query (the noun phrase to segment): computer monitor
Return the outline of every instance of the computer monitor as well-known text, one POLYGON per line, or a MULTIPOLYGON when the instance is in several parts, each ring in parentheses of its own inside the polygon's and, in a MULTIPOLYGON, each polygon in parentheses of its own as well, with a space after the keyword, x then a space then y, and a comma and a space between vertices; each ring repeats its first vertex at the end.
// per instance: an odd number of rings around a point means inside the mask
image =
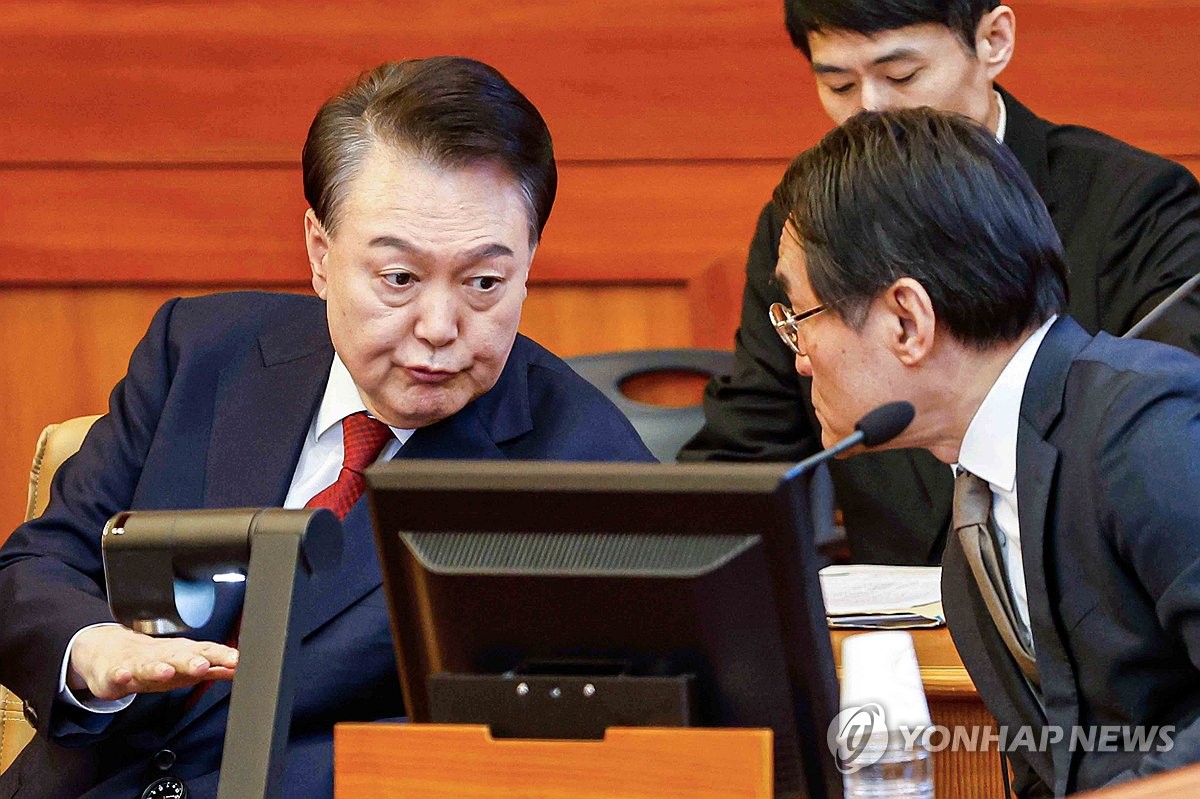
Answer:
POLYGON ((818 798, 841 797, 841 781, 825 737, 837 710, 837 683, 817 574, 814 493, 808 474, 782 482, 783 465, 723 465, 401 460, 369 468, 367 477, 403 693, 412 722, 488 722, 495 734, 522 737, 602 737, 604 725, 688 723, 706 726, 767 727, 773 729, 776 795, 818 798))

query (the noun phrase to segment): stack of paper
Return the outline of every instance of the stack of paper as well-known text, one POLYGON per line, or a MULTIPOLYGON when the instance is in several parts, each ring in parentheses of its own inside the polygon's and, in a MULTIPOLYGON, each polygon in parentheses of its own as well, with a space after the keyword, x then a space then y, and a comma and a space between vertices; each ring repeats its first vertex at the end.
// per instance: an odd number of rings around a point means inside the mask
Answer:
POLYGON ((820 579, 829 625, 836 628, 880 629, 934 627, 944 624, 940 591, 941 567, 917 567, 874 565, 833 565, 820 570, 820 579))

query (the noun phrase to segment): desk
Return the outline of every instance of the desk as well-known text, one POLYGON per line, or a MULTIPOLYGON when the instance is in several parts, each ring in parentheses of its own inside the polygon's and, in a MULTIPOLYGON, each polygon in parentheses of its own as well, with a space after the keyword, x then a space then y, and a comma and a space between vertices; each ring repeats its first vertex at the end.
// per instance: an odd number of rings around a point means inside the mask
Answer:
MULTIPOLYGON (((955 726, 995 726, 995 722, 984 706, 951 640, 948 630, 944 628, 911 630, 933 723, 951 728, 955 726)), ((934 754, 935 776, 935 795, 949 799, 1004 799, 1000 754, 995 750, 984 752, 953 751, 949 748, 934 754)), ((836 663, 840 674, 841 643, 846 637, 865 631, 833 630, 831 635, 836 663)))

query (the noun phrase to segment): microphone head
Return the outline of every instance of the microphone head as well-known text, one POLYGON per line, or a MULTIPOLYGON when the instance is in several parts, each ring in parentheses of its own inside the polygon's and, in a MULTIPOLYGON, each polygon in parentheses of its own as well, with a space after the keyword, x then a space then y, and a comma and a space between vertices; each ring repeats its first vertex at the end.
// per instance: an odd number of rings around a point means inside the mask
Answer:
POLYGON ((878 407, 868 413, 856 423, 855 429, 863 434, 863 445, 870 447, 877 446, 893 439, 907 428, 915 416, 914 405, 905 401, 896 401, 878 407))

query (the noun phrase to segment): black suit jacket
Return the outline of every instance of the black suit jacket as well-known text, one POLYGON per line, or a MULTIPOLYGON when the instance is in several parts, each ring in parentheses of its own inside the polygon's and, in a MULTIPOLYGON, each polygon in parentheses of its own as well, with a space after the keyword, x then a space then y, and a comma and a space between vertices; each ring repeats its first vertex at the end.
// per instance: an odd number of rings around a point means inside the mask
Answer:
POLYGON ((1032 725, 1036 741, 1047 723, 1064 731, 1064 738, 1040 753, 1023 744, 1011 754, 1020 795, 1065 794, 1200 761, 1200 360, 1173 347, 1088 334, 1067 317, 1053 325, 1035 357, 1023 394, 1018 430, 1016 483, 1022 556, 1041 688, 1040 706, 994 628, 956 539, 947 545, 943 567, 943 599, 952 637, 986 705, 1014 741, 1018 725, 1032 725), (1120 731, 1114 751, 1087 751, 1087 733, 1101 750, 1103 727, 1140 728, 1149 739, 1144 751, 1127 751, 1120 731), (1072 748, 1070 731, 1078 725, 1083 735, 1072 748))
MULTIPOLYGON (((128 374, 113 391, 108 414, 96 422, 78 453, 62 466, 52 482, 52 501, 43 517, 19 527, 0 551, 0 680, 27 700, 40 734, 0 778, 0 797, 136 797, 148 780, 151 755, 166 748, 177 755, 176 774, 188 780, 193 799, 215 796, 231 683, 216 683, 189 707, 187 690, 142 695, 117 716, 98 717, 56 703, 59 669, 70 637, 88 624, 112 621, 105 597, 99 533, 108 517, 121 510, 279 506, 285 499, 305 437, 324 391, 333 355, 322 302, 313 297, 249 292, 172 301, 160 310, 131 358, 128 374)), ((344 518, 344 549, 340 567, 305 584, 299 602, 299 680, 285 767, 285 796, 319 797, 332 795, 332 724, 339 720, 377 720, 403 714, 380 572, 365 499, 344 518)), ((519 335, 496 386, 453 416, 413 433, 398 458, 653 460, 626 418, 598 391, 537 344, 519 335)), ((237 592, 221 594, 213 621, 188 637, 225 641, 241 605, 237 592)))
MULTIPOLYGON (((1062 239, 1070 270, 1069 312, 1090 332, 1123 333, 1187 278, 1200 271, 1200 186, 1184 167, 1083 127, 1055 125, 1037 117, 1003 91, 1008 117, 1005 140, 1032 179, 1062 239)), ((680 460, 799 460, 820 448, 820 429, 811 408, 809 381, 796 376, 793 358, 767 321, 767 306, 787 297, 771 282, 783 220, 770 204, 762 212, 749 254, 741 320, 735 343, 734 374, 711 381, 705 395, 706 426, 681 450, 680 460)), ((918 564, 938 562, 949 523, 952 484, 949 469, 924 451, 889 451, 833 462, 831 470, 856 561, 918 564)), ((1200 291, 1148 331, 1146 336, 1200 352, 1200 291)))

